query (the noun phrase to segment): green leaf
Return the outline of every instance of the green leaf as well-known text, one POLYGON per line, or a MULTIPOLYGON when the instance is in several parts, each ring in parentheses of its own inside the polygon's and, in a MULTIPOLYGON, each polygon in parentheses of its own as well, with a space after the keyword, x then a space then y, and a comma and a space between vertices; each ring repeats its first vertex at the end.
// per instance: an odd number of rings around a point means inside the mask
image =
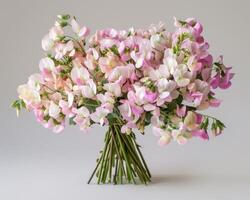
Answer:
POLYGON ((187 22, 182 20, 178 20, 179 23, 183 26, 187 24, 187 22))
POLYGON ((117 123, 117 122, 119 118, 119 117, 114 111, 113 113, 109 113, 107 116, 107 118, 109 122, 109 124, 112 124, 117 123))
POLYGON ((16 109, 17 115, 19 115, 20 110, 24 108, 25 109, 26 109, 26 105, 24 101, 21 99, 17 99, 19 100, 14 100, 16 101, 12 102, 11 107, 15 109, 16 109))
POLYGON ((109 49, 116 55, 119 56, 119 52, 117 47, 118 46, 114 45, 109 49))
POLYGON ((45 121, 47 121, 51 118, 50 117, 49 115, 45 115, 44 118, 45 121))
POLYGON ((151 121, 152 113, 148 112, 147 112, 145 116, 144 125, 147 126, 151 123, 151 121))
POLYGON ((216 122, 217 126, 221 129, 222 129, 226 127, 224 123, 217 119, 216 122))
POLYGON ((207 116, 204 121, 202 123, 200 127, 202 129, 203 129, 207 130, 209 123, 209 119, 207 116))
POLYGON ((75 117, 71 117, 70 119, 69 117, 69 125, 76 125, 76 122, 74 120, 75 117))
POLYGON ((94 112, 99 105, 100 105, 99 101, 87 98, 82 98, 79 100, 78 107, 79 108, 83 106, 85 106, 90 112, 94 112))

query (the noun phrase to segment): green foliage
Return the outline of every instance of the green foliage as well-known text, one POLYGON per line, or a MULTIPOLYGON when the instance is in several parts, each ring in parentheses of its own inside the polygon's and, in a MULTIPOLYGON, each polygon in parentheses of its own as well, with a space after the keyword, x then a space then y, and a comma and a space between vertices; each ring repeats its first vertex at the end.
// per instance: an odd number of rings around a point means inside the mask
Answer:
POLYGON ((114 45, 109 49, 116 55, 119 56, 119 52, 117 47, 118 46, 114 45))
POLYGON ((66 14, 64 15, 58 15, 58 22, 62 28, 63 27, 64 27, 68 25, 69 24, 68 20, 70 19, 70 15, 66 14))
POLYGON ((183 26, 187 24, 187 22, 182 20, 178 20, 179 23, 183 26))
POLYGON ((144 125, 147 126, 151 123, 151 121, 152 113, 148 112, 147 112, 145 116, 144 125))
POLYGON ((75 117, 71 117, 70 119, 69 117, 69 125, 76 125, 76 124, 74 120, 75 117))
POLYGON ((87 98, 82 98, 79 100, 78 107, 79 109, 81 106, 85 106, 90 112, 94 112, 96 109, 100 104, 100 103, 99 101, 87 98))
POLYGON ((19 115, 20 110, 24 108, 25 109, 26 109, 26 105, 24 101, 21 99, 17 99, 19 100, 15 100, 11 105, 12 108, 16 109, 17 115, 19 115))
POLYGON ((50 117, 49 115, 45 115, 43 119, 46 121, 47 121, 51 118, 50 117))
POLYGON ((119 123, 120 118, 119 117, 117 113, 115 112, 111 112, 113 113, 109 113, 107 116, 107 120, 108 118, 109 124, 113 125, 111 124, 119 123))
POLYGON ((200 127, 202 129, 207 130, 209 123, 209 118, 207 117, 205 117, 205 119, 202 123, 200 127))

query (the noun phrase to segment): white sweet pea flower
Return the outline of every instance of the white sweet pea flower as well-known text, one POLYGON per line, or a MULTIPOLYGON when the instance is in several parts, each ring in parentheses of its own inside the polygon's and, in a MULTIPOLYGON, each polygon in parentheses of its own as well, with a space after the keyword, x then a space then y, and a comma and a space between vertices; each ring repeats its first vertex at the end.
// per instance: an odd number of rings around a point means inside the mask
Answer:
POLYGON ((151 45, 149 40, 145 39, 138 39, 137 44, 138 42, 139 48, 139 52, 136 52, 135 50, 130 53, 131 58, 136 62, 135 66, 136 68, 140 68, 142 67, 145 60, 149 59, 152 54, 151 55, 152 51, 151 53, 152 50, 151 45))
POLYGON ((170 74, 168 67, 165 65, 159 65, 161 66, 157 69, 156 70, 152 69, 149 72, 149 76, 151 80, 156 81, 162 78, 166 78, 165 79, 169 78, 170 74))
POLYGON ((174 81, 170 80, 170 81, 164 78, 160 79, 159 79, 156 84, 158 89, 159 93, 161 93, 165 91, 172 92, 176 87, 176 83, 174 81))
POLYGON ((74 100, 74 96, 71 92, 67 92, 68 98, 68 105, 70 108, 73 104, 74 100))
POLYGON ((126 118, 129 118, 133 115, 132 114, 131 108, 128 101, 118 106, 118 108, 120 112, 122 115, 123 116, 126 118))
POLYGON ((84 26, 85 27, 80 28, 79 24, 77 23, 75 19, 72 19, 71 22, 71 24, 73 32, 74 32, 79 36, 77 37, 84 38, 90 33, 88 32, 90 32, 88 28, 84 26))
POLYGON ((151 111, 155 110, 156 106, 152 104, 147 104, 143 105, 143 107, 145 111, 151 111))
POLYGON ((52 101, 50 102, 49 111, 49 116, 55 118, 56 120, 59 116, 61 110, 59 106, 52 101))
POLYGON ((41 87, 40 84, 43 82, 42 77, 40 74, 34 74, 30 76, 28 80, 28 85, 32 88, 37 91, 39 91, 41 87))
POLYGON ((117 83, 108 83, 104 84, 103 88, 107 91, 108 91, 114 94, 114 96, 119 97, 122 95, 121 88, 121 86, 117 83))
POLYGON ((187 143, 188 139, 188 138, 192 137, 190 135, 190 132, 187 131, 185 127, 181 122, 180 124, 180 128, 178 129, 172 130, 172 134, 173 138, 178 144, 182 145, 187 143))
POLYGON ((131 77, 132 74, 134 70, 134 66, 130 64, 129 65, 123 66, 118 66, 113 69, 109 75, 108 79, 110 79, 108 80, 113 82, 117 81, 119 78, 123 78, 121 79, 125 80, 131 77))
POLYGON ((45 51, 49 51, 53 48, 54 44, 54 43, 53 39, 50 38, 48 34, 44 36, 41 43, 43 51, 44 50, 45 51))
POLYGON ((53 41, 57 41, 61 36, 63 36, 64 33, 62 27, 60 26, 55 26, 51 28, 49 32, 49 38, 53 40, 53 41))
POLYGON ((164 31, 165 27, 165 24, 164 23, 160 21, 158 24, 151 24, 148 31, 149 31, 151 35, 153 35, 157 33, 157 32, 161 32, 164 31))
POLYGON ((113 93, 107 92, 104 94, 97 94, 97 99, 103 104, 107 103, 114 104, 115 102, 115 100, 112 94, 113 93))
POLYGON ((99 125, 104 125, 106 116, 111 112, 109 110, 104 108, 98 107, 95 112, 90 115, 91 118, 94 122, 99 123, 101 124, 99 125))
POLYGON ((162 50, 163 50, 166 45, 166 40, 162 35, 158 34, 155 34, 150 37, 151 46, 156 49, 161 51, 162 50))
POLYGON ((87 98, 91 98, 94 97, 94 96, 96 93, 97 92, 96 85, 93 81, 94 80, 90 79, 87 81, 87 85, 85 85, 81 86, 82 91, 82 95, 87 98))
POLYGON ((134 85, 135 92, 135 96, 137 97, 135 100, 138 105, 140 105, 144 104, 145 101, 144 98, 146 94, 146 88, 143 86, 134 85))
POLYGON ((188 73, 188 69, 186 65, 184 64, 180 64, 174 72, 173 75, 176 82, 179 87, 183 87, 187 86, 190 82, 190 79, 186 77, 186 73, 188 73))
POLYGON ((153 126, 153 133, 158 137, 159 137, 158 143, 160 146, 164 146, 170 143, 170 142, 172 138, 171 133, 169 131, 165 130, 164 130, 161 128, 153 126))
POLYGON ((39 94, 40 88, 40 84, 42 81, 41 75, 39 74, 34 74, 30 76, 27 84, 20 85, 17 90, 18 94, 19 94, 19 98, 23 100, 27 106, 36 106, 40 104, 41 100, 40 93, 39 94))
POLYGON ((178 97, 178 96, 176 93, 178 92, 175 90, 177 85, 175 81, 164 79, 166 78, 163 78, 157 81, 157 86, 159 94, 159 97, 157 103, 158 106, 163 105, 165 101, 170 102, 174 99, 178 97))
POLYGON ((84 106, 80 107, 80 108, 76 110, 76 114, 80 116, 81 117, 86 118, 90 116, 90 113, 88 109, 84 106))
POLYGON ((37 105, 41 102, 41 98, 39 92, 40 91, 35 90, 27 84, 22 84, 24 85, 20 85, 17 90, 18 94, 19 94, 19 98, 23 100, 24 101, 26 105, 31 106, 29 105, 33 106, 37 105))
POLYGON ((166 134, 162 135, 158 141, 158 143, 160 146, 164 146, 170 143, 170 142, 172 138, 170 133, 164 133, 166 134))
POLYGON ((173 74, 175 71, 178 65, 175 54, 174 54, 172 49, 168 49, 166 50, 165 51, 164 56, 165 58, 163 60, 164 66, 165 64, 168 68, 170 73, 173 74))

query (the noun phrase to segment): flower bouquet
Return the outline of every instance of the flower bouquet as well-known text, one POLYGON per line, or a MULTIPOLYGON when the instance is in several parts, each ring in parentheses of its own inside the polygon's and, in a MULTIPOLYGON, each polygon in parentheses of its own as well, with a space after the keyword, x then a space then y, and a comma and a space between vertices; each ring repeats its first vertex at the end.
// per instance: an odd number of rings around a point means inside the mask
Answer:
POLYGON ((191 17, 183 21, 174 19, 175 31, 171 32, 167 31, 164 24, 152 25, 146 30, 130 28, 129 30, 117 30, 110 28, 98 31, 88 38, 90 32, 88 28, 79 26, 75 18, 68 15, 59 15, 58 19, 42 40, 42 47, 47 56, 40 60, 39 66, 40 72, 29 77, 28 83, 18 87, 19 99, 13 102, 12 106, 19 112, 23 108, 33 111, 37 119, 44 127, 52 130, 57 133, 62 132, 68 120, 70 125, 78 125, 82 131, 88 131, 92 124, 98 124, 108 127, 104 141, 104 147, 97 160, 97 164, 88 182, 89 184, 93 177, 97 176, 97 183, 146 183, 150 181, 151 175, 137 143, 135 131, 143 134, 146 126, 151 125, 155 134, 158 138, 158 144, 162 146, 166 145, 171 141, 175 141, 180 144, 184 144, 191 138, 209 139, 210 132, 216 136, 220 134, 225 126, 222 122, 214 117, 203 114, 201 111, 210 107, 219 107, 220 101, 214 96, 217 88, 226 89, 230 87, 233 76, 231 69, 223 64, 222 55, 215 62, 208 50, 209 46, 201 34, 203 29, 201 24, 191 17), (73 35, 68 34, 69 30, 73 31, 73 35))

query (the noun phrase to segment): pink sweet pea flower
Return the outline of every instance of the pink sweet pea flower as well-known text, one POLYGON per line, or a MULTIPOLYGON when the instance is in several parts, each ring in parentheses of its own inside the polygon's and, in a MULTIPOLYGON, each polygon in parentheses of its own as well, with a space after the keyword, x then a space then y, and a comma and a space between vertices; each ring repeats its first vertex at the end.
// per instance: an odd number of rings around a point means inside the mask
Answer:
POLYGON ((34 109, 33 111, 38 122, 42 123, 44 119, 44 111, 41 109, 34 109))
POLYGON ((68 41, 66 44, 62 43, 57 43, 55 47, 55 51, 56 55, 55 54, 55 59, 59 60, 63 58, 63 56, 67 54, 69 51, 70 56, 72 54, 74 54, 74 45, 72 41, 68 41))
POLYGON ((136 125, 132 122, 128 122, 128 123, 122 126, 121 128, 121 132, 123 133, 130 134, 131 133, 131 129, 134 128, 136 128, 136 125))
POLYGON ((62 113, 70 117, 71 117, 75 114, 72 111, 72 107, 74 99, 74 98, 73 94, 68 92, 67 95, 68 93, 68 101, 60 100, 59 103, 60 108, 61 106, 62 113))
POLYGON ((177 105, 177 111, 176 109, 177 116, 182 117, 184 117, 186 114, 186 106, 179 107, 179 105, 177 105))
POLYGON ((81 66, 74 66, 72 70, 71 71, 71 77, 74 83, 76 83, 78 85, 84 85, 84 84, 88 79, 89 81, 90 75, 88 71, 85 67, 81 66))
POLYGON ((230 87, 232 83, 231 84, 231 79, 235 76, 233 75, 235 74, 230 72, 232 68, 231 67, 229 68, 225 68, 224 73, 224 75, 222 76, 218 73, 211 79, 210 83, 213 89, 216 89, 218 87, 222 89, 226 89, 230 87))
POLYGON ((133 114, 138 118, 139 118, 144 111, 145 110, 141 107, 136 105, 132 105, 131 108, 133 114))
POLYGON ((39 63, 39 67, 41 72, 44 79, 44 80, 49 81, 53 80, 54 79, 56 74, 57 74, 56 68, 54 62, 51 58, 47 57, 42 59, 41 59, 39 63))
POLYGON ((146 93, 144 97, 145 100, 150 103, 154 103, 157 97, 157 93, 155 92, 150 91, 146 91, 146 93))
POLYGON ((221 101, 222 100, 216 99, 212 98, 214 99, 210 99, 209 101, 209 105, 212 107, 218 107, 220 105, 221 101))
POLYGON ((128 100, 122 100, 121 102, 122 104, 118 106, 118 108, 120 112, 124 119, 126 119, 128 122, 132 117, 132 112, 131 107, 128 100))
POLYGON ((229 81, 233 78, 234 74, 235 73, 230 73, 230 70, 233 68, 226 68, 225 73, 225 75, 220 79, 219 86, 221 89, 226 89, 230 87, 231 85, 231 81, 229 81))
POLYGON ((192 131, 192 136, 197 137, 199 137, 204 140, 208 140, 209 138, 209 137, 207 133, 204 129, 197 129, 199 130, 192 131))
POLYGON ((114 67, 118 66, 122 66, 123 64, 119 59, 119 57, 114 54, 109 52, 110 53, 107 53, 106 57, 100 57, 98 61, 98 63, 102 72, 106 74, 105 75, 107 78, 108 76, 111 72, 114 67))
POLYGON ((50 39, 54 40, 52 41, 57 41, 62 35, 63 37, 64 32, 61 26, 55 26, 51 28, 49 32, 49 35, 50 39))

